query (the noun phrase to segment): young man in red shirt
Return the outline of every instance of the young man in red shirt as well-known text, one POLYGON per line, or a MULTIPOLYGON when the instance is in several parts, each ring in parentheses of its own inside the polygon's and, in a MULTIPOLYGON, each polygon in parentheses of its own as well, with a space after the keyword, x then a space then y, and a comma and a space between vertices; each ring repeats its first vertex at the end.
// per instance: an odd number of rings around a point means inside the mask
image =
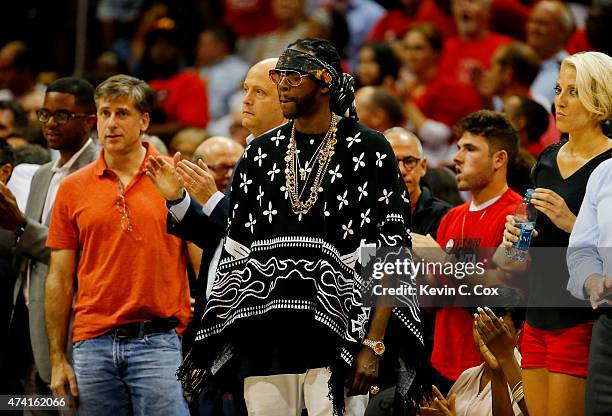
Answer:
MULTIPOLYGON (((490 254, 478 259, 491 265, 491 257, 495 249, 502 241, 506 215, 513 214, 516 207, 522 200, 521 196, 510 189, 507 184, 507 176, 508 164, 515 158, 518 151, 518 133, 505 115, 486 110, 481 110, 467 116, 458 123, 457 133, 460 138, 458 142, 458 151, 454 158, 459 191, 470 191, 471 200, 450 210, 441 221, 437 234, 437 242, 432 237, 413 234, 413 247, 441 247, 450 253, 462 248, 485 249, 490 247, 490 254)), ((473 341, 472 328, 473 317, 466 308, 444 308, 437 312, 434 336, 434 346, 432 356, 432 364, 437 373, 436 383, 442 391, 446 391, 464 370, 480 364, 481 359, 473 341)))

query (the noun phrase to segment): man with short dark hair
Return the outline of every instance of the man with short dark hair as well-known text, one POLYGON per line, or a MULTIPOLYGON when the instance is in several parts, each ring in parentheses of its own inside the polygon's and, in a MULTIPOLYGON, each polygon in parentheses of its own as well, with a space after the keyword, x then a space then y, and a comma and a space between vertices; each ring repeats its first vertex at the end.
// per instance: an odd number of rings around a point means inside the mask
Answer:
MULTIPOLYGON (((276 83, 283 115, 292 121, 261 135, 250 144, 236 169, 230 196, 230 220, 211 295, 202 314, 194 345, 179 374, 187 388, 198 391, 201 386, 222 387, 229 380, 244 380, 244 395, 249 414, 300 416, 304 407, 312 415, 363 414, 367 391, 378 391, 375 380, 386 341, 390 350, 395 349, 387 358, 401 368, 397 390, 398 406, 413 406, 420 401, 425 386, 417 369, 423 357, 419 322, 405 309, 379 306, 371 309, 363 304, 360 248, 366 245, 409 246, 409 200, 390 146, 383 135, 356 123, 352 77, 343 73, 338 52, 326 41, 318 39, 300 39, 289 46, 269 73, 271 79, 276 83), (393 325, 401 346, 384 338, 388 326, 393 325), (349 118, 342 117, 349 110, 349 118)), ((413 313, 418 313, 416 299, 409 297, 407 301, 413 313)))
POLYGON ((37 114, 49 147, 59 151, 59 158, 40 167, 34 175, 25 212, 20 212, 17 202, 7 189, 0 189, 0 226, 14 234, 13 241, 15 252, 19 257, 19 275, 12 294, 13 303, 12 332, 26 333, 31 344, 18 347, 30 351, 19 365, 26 373, 25 394, 50 394, 51 369, 44 311, 45 287, 50 251, 45 245, 47 239, 50 216, 58 188, 65 177, 93 161, 97 153, 97 148, 89 137, 96 121, 95 112, 94 89, 87 81, 76 78, 60 78, 47 87, 42 107, 37 114))
MULTIPOLYGON (((522 197, 510 189, 507 184, 508 165, 514 160, 518 151, 518 138, 517 131, 505 115, 486 110, 482 110, 471 114, 462 119, 457 126, 458 150, 454 158, 458 187, 462 191, 469 191, 472 200, 450 210, 443 218, 440 224, 436 240, 430 237, 413 234, 413 243, 415 247, 443 249, 448 253, 459 253, 459 261, 469 261, 460 256, 467 250, 492 249, 498 247, 502 240, 506 216, 512 214, 518 204, 522 201, 522 197)), ((472 334, 473 317, 466 308, 444 308, 437 311, 434 335, 434 347, 431 359, 433 367, 438 373, 436 384, 444 394, 464 370, 481 363, 481 358, 474 344, 472 334)), ((490 255, 486 264, 491 264, 490 255)))
MULTIPOLYGON (((101 83, 96 90, 97 121, 98 135, 103 148, 95 162, 67 177, 60 185, 53 210, 47 245, 51 250, 49 273, 46 282, 45 312, 52 368, 51 388, 56 397, 64 397, 74 407, 76 395, 79 415, 188 415, 188 409, 175 373, 181 360, 181 343, 178 335, 184 330, 190 315, 189 292, 186 273, 186 254, 183 241, 165 233, 166 210, 152 183, 146 178, 144 160, 158 153, 142 137, 149 125, 153 93, 144 81, 125 75, 116 75, 101 83), (63 349, 70 338, 73 344, 73 363, 69 361, 63 349), (68 324, 75 293, 72 335, 68 337, 68 324)), ((48 117, 60 118, 56 110, 48 117)))

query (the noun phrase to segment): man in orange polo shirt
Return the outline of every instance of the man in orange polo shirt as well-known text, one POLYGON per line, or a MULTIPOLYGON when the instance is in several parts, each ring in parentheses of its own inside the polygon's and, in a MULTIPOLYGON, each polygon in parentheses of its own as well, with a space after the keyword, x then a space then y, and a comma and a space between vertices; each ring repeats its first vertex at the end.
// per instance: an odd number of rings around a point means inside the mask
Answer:
POLYGON ((55 396, 68 398, 72 405, 76 404, 80 415, 188 415, 188 409, 175 373, 181 361, 181 343, 178 335, 186 326, 190 311, 185 251, 181 240, 166 233, 166 210, 163 200, 145 174, 144 159, 156 155, 155 149, 140 139, 149 124, 153 94, 146 82, 124 75, 118 75, 105 80, 96 90, 97 120, 98 134, 103 148, 97 161, 65 178, 58 190, 46 245, 52 249, 49 272, 46 283, 47 294, 45 308, 52 369, 51 387, 55 396), (75 289, 75 273, 77 284, 72 333, 73 365, 68 362, 65 353, 70 309, 75 289))

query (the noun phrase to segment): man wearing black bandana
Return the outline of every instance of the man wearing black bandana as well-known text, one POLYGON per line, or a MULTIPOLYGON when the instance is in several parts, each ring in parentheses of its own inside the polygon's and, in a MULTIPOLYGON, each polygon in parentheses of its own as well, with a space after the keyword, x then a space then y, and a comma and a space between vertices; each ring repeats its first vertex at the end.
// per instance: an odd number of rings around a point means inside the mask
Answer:
POLYGON ((291 121, 255 139, 246 150, 235 172, 230 197, 230 220, 221 259, 210 298, 204 310, 192 350, 178 373, 187 391, 196 392, 206 387, 210 392, 227 390, 233 380, 244 380, 245 401, 250 415, 300 415, 304 407, 310 415, 363 415, 367 400, 365 394, 377 392, 379 365, 392 366, 397 375, 396 414, 410 414, 419 403, 426 387, 419 368, 427 358, 423 357, 418 305, 412 297, 405 308, 368 307, 361 301, 365 283, 361 276, 360 246, 410 246, 409 199, 392 150, 384 136, 357 123, 351 75, 342 73, 338 52, 326 41, 318 39, 301 39, 292 44, 281 56, 269 77, 276 83, 284 116, 291 121))

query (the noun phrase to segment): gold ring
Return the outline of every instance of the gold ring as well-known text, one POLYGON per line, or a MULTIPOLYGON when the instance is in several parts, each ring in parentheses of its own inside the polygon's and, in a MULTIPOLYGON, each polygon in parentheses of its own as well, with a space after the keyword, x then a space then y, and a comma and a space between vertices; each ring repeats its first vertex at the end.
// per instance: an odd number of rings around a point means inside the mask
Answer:
POLYGON ((372 395, 375 395, 379 393, 380 389, 378 386, 374 385, 373 385, 371 386, 370 386, 369 390, 372 395))

